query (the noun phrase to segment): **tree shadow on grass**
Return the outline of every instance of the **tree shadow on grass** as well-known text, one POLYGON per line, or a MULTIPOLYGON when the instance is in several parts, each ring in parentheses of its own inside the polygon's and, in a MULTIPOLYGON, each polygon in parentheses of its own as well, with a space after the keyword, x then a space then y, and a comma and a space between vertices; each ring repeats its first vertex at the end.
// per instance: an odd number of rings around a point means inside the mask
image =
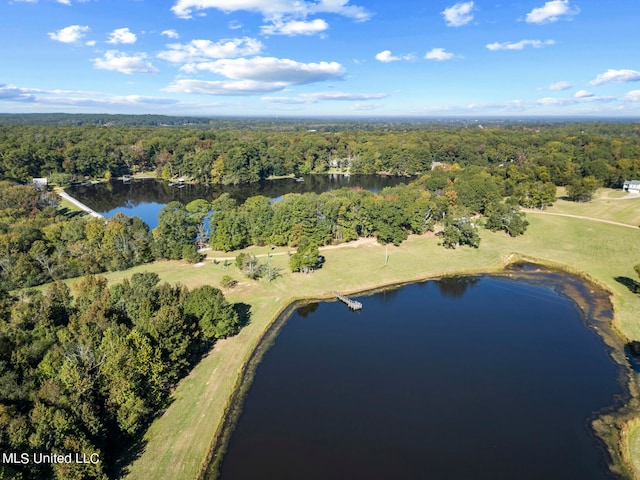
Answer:
POLYGON ((85 212, 77 210, 71 210, 65 207, 63 207, 58 209, 58 212, 62 215, 68 218, 72 218, 80 216, 85 215, 85 212))
POLYGON ((637 281, 628 277, 619 276, 615 277, 614 276, 615 282, 616 281, 621 284, 628 288, 632 293, 640 293, 640 282, 637 281))
POLYGON ((130 472, 130 468, 134 461, 140 457, 146 448, 147 441, 143 436, 146 431, 146 427, 135 439, 131 440, 122 447, 116 453, 116 460, 110 469, 107 473, 110 478, 122 478, 130 472))
POLYGON ((238 302, 233 304, 233 309, 238 315, 240 323, 240 327, 242 328, 250 324, 251 316, 250 308, 251 310, 251 305, 242 302, 238 302))

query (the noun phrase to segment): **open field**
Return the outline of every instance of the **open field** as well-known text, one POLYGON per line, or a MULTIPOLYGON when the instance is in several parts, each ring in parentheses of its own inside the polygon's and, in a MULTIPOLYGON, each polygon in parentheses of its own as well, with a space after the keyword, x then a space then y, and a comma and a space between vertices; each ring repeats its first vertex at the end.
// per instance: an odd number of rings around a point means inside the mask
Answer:
MULTIPOLYGON (((180 281, 191 287, 207 283, 218 286, 222 275, 230 274, 241 281, 237 288, 225 293, 231 301, 251 304, 252 322, 237 336, 219 343, 176 389, 173 402, 164 415, 155 421, 145 436, 146 448, 141 457, 132 464, 127 478, 136 479, 177 478, 191 479, 197 476, 225 413, 227 402, 245 362, 259 341, 263 332, 285 306, 298 298, 329 298, 333 289, 347 293, 393 284, 457 273, 489 272, 498 270, 514 258, 523 257, 540 260, 577 273, 582 272, 611 291, 615 312, 614 327, 627 339, 640 339, 640 326, 635 313, 640 310, 640 299, 615 277, 636 278, 632 265, 640 261, 640 230, 581 219, 542 215, 529 215, 530 226, 526 235, 513 239, 502 234, 483 231, 480 249, 446 250, 437 245, 437 238, 430 236, 412 237, 399 247, 389 247, 389 264, 384 266, 385 246, 368 242, 353 246, 325 250, 326 264, 322 269, 310 275, 285 273, 282 277, 271 283, 242 280, 234 266, 225 269, 222 262, 216 264, 209 259, 200 267, 172 261, 137 267, 135 271, 156 271, 163 279, 174 282, 180 281)), ((288 255, 273 255, 270 261, 286 270, 288 255)), ((111 280, 117 280, 132 273, 128 271, 108 275, 111 280)), ((257 254, 267 254, 271 249, 256 249, 257 254)), ((284 248, 273 253, 283 253, 284 248)))
MULTIPOLYGON (((546 210, 551 213, 560 213, 569 214, 619 222, 629 224, 637 227, 640 226, 640 195, 627 193, 620 190, 606 189, 599 189, 594 198, 591 202, 573 202, 559 198, 554 205, 546 210)), ((563 194, 563 189, 559 189, 558 195, 560 198, 563 194)))

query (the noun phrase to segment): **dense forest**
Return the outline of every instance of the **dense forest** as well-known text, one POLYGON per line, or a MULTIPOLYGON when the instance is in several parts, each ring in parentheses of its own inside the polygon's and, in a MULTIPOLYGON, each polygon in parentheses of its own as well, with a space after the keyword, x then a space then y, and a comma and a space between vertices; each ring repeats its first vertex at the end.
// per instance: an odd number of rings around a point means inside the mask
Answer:
POLYGON ((127 127, 87 125, 72 127, 28 126, 0 126, 0 177, 25 182, 32 177, 46 176, 60 183, 153 170, 164 178, 185 177, 195 182, 232 184, 254 182, 271 176, 294 175, 340 171, 414 176, 427 172, 434 162, 492 169, 511 164, 524 169, 546 167, 550 181, 557 185, 566 185, 583 177, 592 176, 603 186, 619 187, 624 180, 640 177, 640 124, 513 124, 487 126, 479 125, 422 127, 401 124, 371 129, 356 129, 349 123, 335 132, 321 131, 321 127, 292 131, 280 131, 274 125, 270 131, 263 124, 261 128, 196 128, 127 127))
POLYGON ((39 464, 33 461, 25 465, 0 465, 0 478, 105 479, 112 474, 124 446, 132 445, 155 415, 167 405, 171 389, 216 339, 235 334, 246 320, 225 299, 218 289, 208 286, 189 290, 182 286, 160 283, 156 274, 139 273, 120 283, 109 287, 103 277, 87 276, 74 285, 75 299, 64 282, 54 282, 44 291, 30 291, 14 297, 3 291, 0 296, 0 444, 3 452, 66 454, 72 452, 89 457, 97 453, 101 462, 39 464))

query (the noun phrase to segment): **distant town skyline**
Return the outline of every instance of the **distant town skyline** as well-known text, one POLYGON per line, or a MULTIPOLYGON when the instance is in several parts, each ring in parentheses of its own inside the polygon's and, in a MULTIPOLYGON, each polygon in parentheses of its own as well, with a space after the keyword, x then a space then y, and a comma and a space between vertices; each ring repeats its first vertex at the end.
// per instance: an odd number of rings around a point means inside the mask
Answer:
POLYGON ((629 0, 608 3, 591 0, 525 0, 517 2, 454 1, 308 0, 113 0, 13 0, 1 2, 0 113, 48 112, 280 117, 329 116, 587 116, 640 117, 640 41, 635 33, 640 17, 640 2, 629 0))

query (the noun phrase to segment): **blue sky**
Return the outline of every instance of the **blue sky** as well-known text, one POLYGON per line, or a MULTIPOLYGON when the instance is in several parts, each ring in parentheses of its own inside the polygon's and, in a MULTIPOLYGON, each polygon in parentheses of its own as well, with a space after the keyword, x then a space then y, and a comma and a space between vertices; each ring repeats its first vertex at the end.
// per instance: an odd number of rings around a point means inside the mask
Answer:
POLYGON ((519 0, 513 1, 353 0, 1 0, 0 11, 0 112, 54 112, 147 113, 191 115, 308 116, 484 116, 553 115, 640 116, 640 0, 519 0))

